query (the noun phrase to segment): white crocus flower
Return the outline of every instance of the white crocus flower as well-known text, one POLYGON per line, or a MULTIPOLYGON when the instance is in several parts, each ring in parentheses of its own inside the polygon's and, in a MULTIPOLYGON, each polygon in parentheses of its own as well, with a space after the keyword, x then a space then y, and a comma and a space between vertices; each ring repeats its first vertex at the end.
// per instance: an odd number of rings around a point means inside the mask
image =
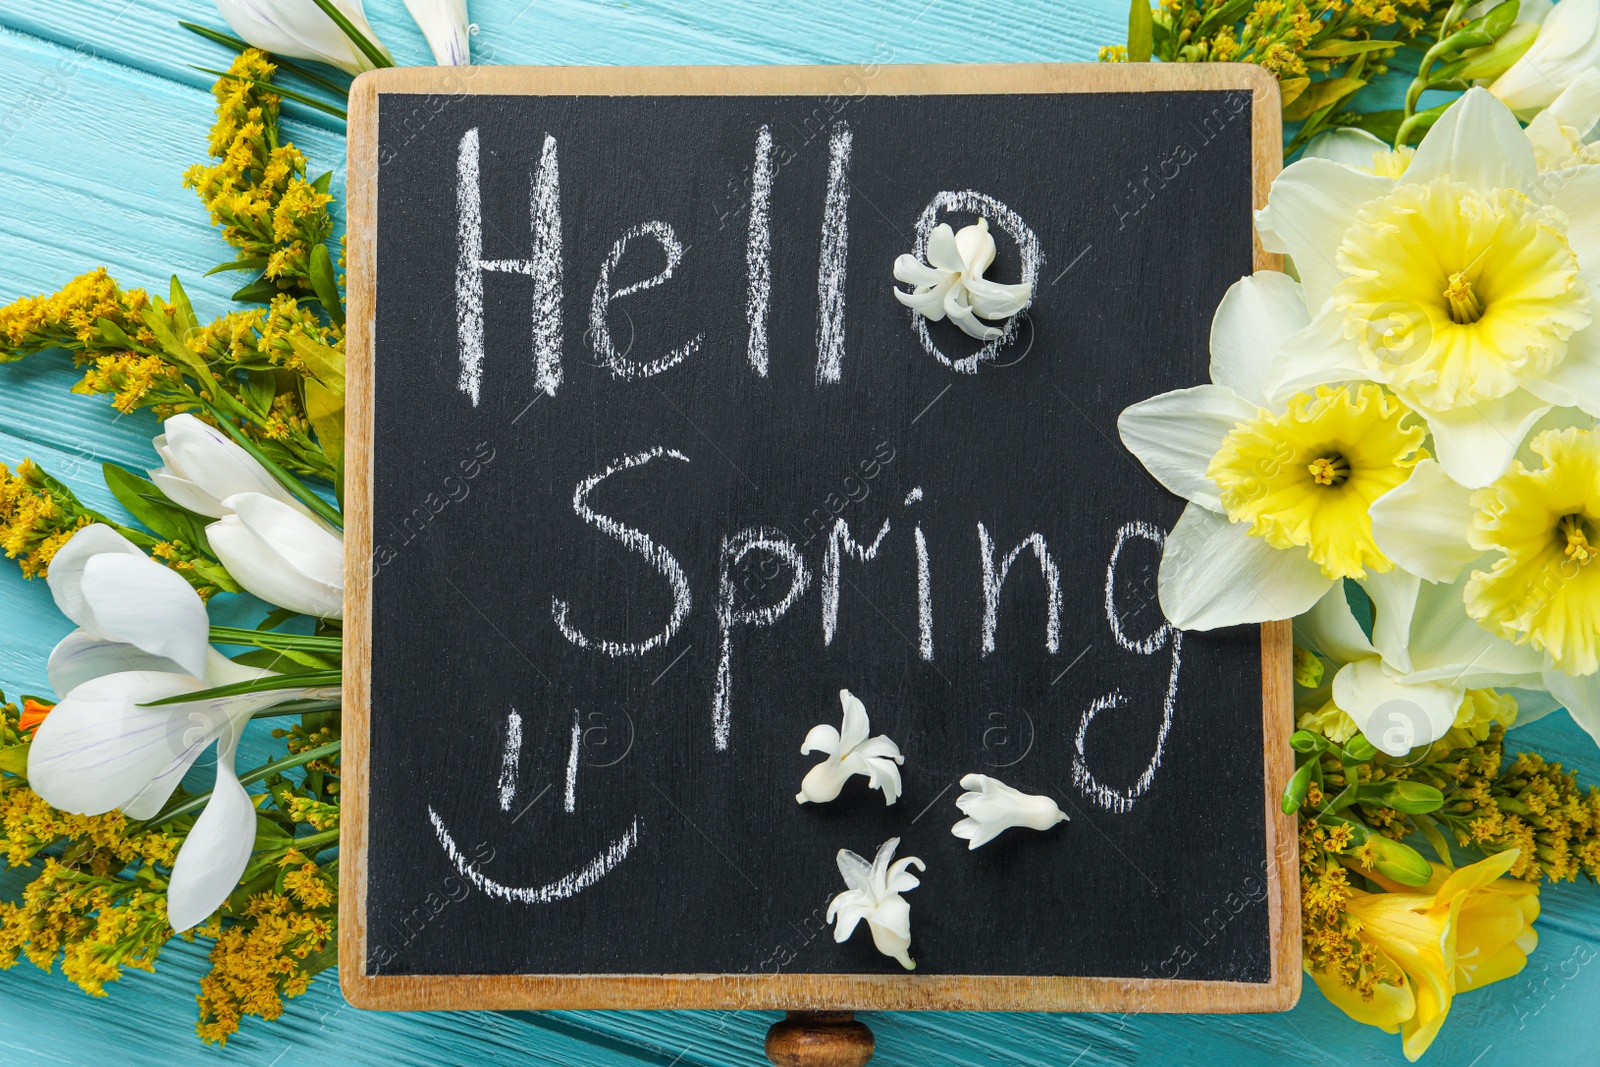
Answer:
POLYGON ((172 501, 198 514, 219 518, 224 514, 223 500, 236 494, 254 492, 270 496, 306 513, 311 514, 264 466, 224 433, 190 414, 179 414, 165 420, 162 434, 153 439, 153 444, 164 465, 147 472, 153 483, 172 501))
MULTIPOLYGON (((313 0, 214 0, 219 13, 239 37, 255 47, 283 57, 325 62, 354 75, 373 68, 372 62, 313 0)), ((361 0, 333 0, 335 6, 357 30, 383 54, 388 54, 365 18, 361 0)))
POLYGON ((1505 106, 1480 88, 1460 98, 1430 130, 1398 180, 1324 159, 1301 159, 1278 175, 1257 225, 1268 250, 1290 254, 1302 282, 1312 322, 1285 344, 1268 386, 1277 399, 1323 383, 1367 380, 1382 383, 1427 420, 1439 464, 1459 484, 1483 487, 1501 474, 1528 429, 1553 406, 1575 406, 1600 414, 1600 326, 1595 326, 1591 284, 1600 272, 1600 169, 1584 168, 1541 177, 1528 138, 1505 106))
POLYGON ((343 538, 316 519, 276 498, 257 492, 245 492, 225 498, 221 520, 206 527, 207 538, 218 559, 245 590, 270 603, 316 617, 336 619, 343 616, 343 538))
POLYGON ((983 279, 983 274, 995 260, 996 245, 984 217, 955 233, 947 223, 934 227, 927 244, 927 265, 918 261, 912 254, 901 254, 894 263, 894 278, 915 287, 911 294, 895 288, 894 293, 899 302, 935 322, 947 317, 969 336, 986 342, 1002 337, 1003 330, 980 322, 979 317, 992 320, 1005 319, 1029 306, 1033 288, 1027 283, 1005 285, 983 279))
POLYGON ((965 791, 956 800, 957 807, 966 816, 952 827, 952 835, 968 841, 968 849, 973 850, 989 842, 1006 830, 1015 827, 1024 827, 1043 831, 1069 819, 1049 797, 1024 793, 994 778, 980 774, 968 774, 959 781, 965 791))
POLYGON ((446 66, 470 64, 469 43, 469 27, 466 0, 405 0, 405 4, 413 19, 422 31, 433 53, 437 65, 446 66))
POLYGON ((1117 423, 1123 442, 1161 484, 1190 503, 1167 538, 1157 581, 1162 612, 1178 629, 1205 629, 1291 618, 1307 610, 1342 577, 1365 578, 1392 568, 1371 540, 1367 504, 1402 481, 1422 441, 1423 430, 1395 400, 1371 384, 1355 390, 1324 390, 1286 405, 1269 400, 1263 384, 1282 344, 1305 326, 1308 316, 1297 281, 1278 272, 1262 272, 1233 284, 1216 311, 1211 332, 1211 384, 1161 394, 1124 410, 1117 423))
POLYGON ((863 703, 843 688, 839 693, 843 711, 841 729, 822 723, 810 729, 802 744, 801 753, 824 752, 828 758, 815 766, 806 774, 796 798, 797 803, 825 803, 836 799, 846 781, 854 775, 866 775, 870 788, 882 790, 887 806, 897 802, 902 783, 898 765, 905 761, 894 741, 885 735, 870 737, 870 722, 863 703))
POLYGON ((1309 612, 1295 621, 1295 642, 1332 662, 1336 670, 1331 679, 1331 699, 1377 748, 1396 758, 1442 737, 1455 723, 1470 689, 1511 688, 1527 703, 1527 714, 1518 717, 1526 723, 1551 707, 1547 700, 1538 708, 1522 691, 1542 688, 1540 655, 1529 649, 1515 646, 1482 630, 1464 613, 1460 583, 1426 583, 1397 570, 1367 587, 1374 600, 1374 634, 1370 641, 1351 612, 1343 587, 1332 588, 1309 612))
POLYGON ((1552 172, 1575 166, 1600 164, 1600 67, 1583 73, 1529 123, 1526 133, 1533 147, 1540 172, 1552 172))
POLYGON ((1600 68, 1600 0, 1560 0, 1545 18, 1532 45, 1514 64, 1494 81, 1489 90, 1521 117, 1528 118, 1549 104, 1567 87, 1586 71, 1600 68))
POLYGON ((209 620, 199 596, 177 574, 149 559, 109 527, 96 524, 78 531, 53 558, 47 580, 58 606, 80 627, 56 645, 47 664, 51 684, 61 699, 39 727, 29 748, 27 776, 31 787, 52 806, 76 814, 98 814, 119 808, 130 820, 155 817, 194 762, 213 741, 219 741, 216 784, 210 801, 189 833, 175 862, 168 891, 169 922, 180 931, 198 924, 218 908, 238 882, 255 840, 255 811, 233 771, 233 750, 240 731, 255 711, 308 694, 306 690, 282 690, 145 707, 150 702, 267 676, 273 672, 236 665, 208 645, 209 620))
POLYGON ((835 923, 834 938, 837 944, 847 940, 862 920, 866 921, 878 951, 897 960, 907 970, 915 970, 915 964, 909 955, 911 935, 909 905, 901 895, 921 884, 910 868, 924 871, 925 865, 917 857, 907 857, 897 862, 891 862, 901 839, 892 837, 881 846, 871 864, 854 852, 842 848, 837 855, 837 865, 848 889, 834 897, 829 905, 826 920, 835 923))

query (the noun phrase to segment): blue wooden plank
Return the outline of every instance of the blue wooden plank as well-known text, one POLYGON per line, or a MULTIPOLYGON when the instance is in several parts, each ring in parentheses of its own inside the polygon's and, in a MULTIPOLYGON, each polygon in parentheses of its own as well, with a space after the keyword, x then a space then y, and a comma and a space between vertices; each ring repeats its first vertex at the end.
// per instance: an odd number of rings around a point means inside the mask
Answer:
MULTIPOLYGON (((48 5, 0 0, 0 300, 48 289, 101 262, 126 282, 160 290, 169 271, 179 271, 204 314, 226 310, 233 279, 199 277, 228 253, 177 176, 200 156, 211 105, 207 80, 187 64, 215 65, 222 52, 174 28, 177 17, 221 25, 208 5, 190 0, 58 0, 48 5)), ((204 946, 179 942, 155 975, 133 974, 98 1001, 24 963, 0 980, 0 1059, 7 1064, 196 1063, 285 1064, 311 1056, 338 1064, 539 1063, 566 1064, 754 1064, 771 1013, 365 1013, 345 1006, 332 979, 323 977, 272 1026, 250 1021, 225 1052, 201 1046, 192 1036, 193 990, 205 968, 204 946)), ((718 0, 694 4, 600 0, 472 0, 477 55, 494 62, 569 63, 889 62, 1083 60, 1120 35, 1125 6, 1117 0, 1029 0, 980 6, 953 0, 891 4, 846 0, 825 6, 718 0)), ((885 1063, 1034 1065, 1229 1062, 1231 1067, 1279 1064, 1401 1063, 1397 1039, 1350 1023, 1309 987, 1300 1007, 1281 1016, 1148 1017, 1095 1015, 869 1014, 885 1063)), ((1533 1046, 1551 1067, 1588 1062, 1592 1007, 1600 996, 1600 896, 1587 884, 1545 890, 1541 950, 1525 973, 1462 999, 1425 1064, 1521 1064, 1533 1046)), ((70 479, 93 507, 115 509, 94 474, 102 458, 139 468, 150 463, 154 420, 145 414, 118 418, 102 400, 65 394, 76 373, 58 363, 0 369, 0 461, 31 454, 70 479)), ((44 691, 43 655, 67 628, 41 583, 26 583, 9 564, 0 568, 0 682, 9 691, 44 691)), ((1600 780, 1600 759, 1588 737, 1559 714, 1512 737, 1600 780)), ((343 144, 335 120, 296 113, 287 127, 317 168, 342 172, 343 144)), ((424 60, 423 43, 398 2, 369 0, 369 14, 381 37, 403 62, 424 60)), ((260 606, 235 597, 226 612, 248 622, 260 606)), ((243 758, 266 751, 256 736, 243 758)))

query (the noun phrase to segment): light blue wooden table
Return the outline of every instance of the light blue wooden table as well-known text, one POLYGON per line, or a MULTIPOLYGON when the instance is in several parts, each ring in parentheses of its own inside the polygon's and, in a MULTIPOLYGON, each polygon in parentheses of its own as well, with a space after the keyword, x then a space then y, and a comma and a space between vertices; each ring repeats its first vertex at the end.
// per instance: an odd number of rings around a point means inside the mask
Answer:
MULTIPOLYGON (((103 263, 126 284, 164 290, 167 272, 180 273, 203 316, 227 308, 232 276, 200 277, 227 254, 178 174, 201 157, 212 108, 208 79, 187 64, 218 65, 220 51, 177 29, 178 17, 221 25, 204 0, 0 0, 0 301, 56 287, 83 269, 103 263)), ((193 991, 205 965, 205 946, 173 944, 155 975, 131 974, 98 1000, 24 962, 0 978, 0 1064, 300 1064, 552 1064, 580 1066, 761 1064, 760 1041, 773 1013, 366 1013, 346 1006, 329 971, 273 1025, 250 1020, 224 1051, 201 1045, 193 1035, 193 991)), ((472 0, 475 57, 501 64, 670 64, 1092 60, 1099 45, 1121 39, 1123 0, 907 0, 839 0, 812 4, 748 0, 472 0)), ((883 1064, 1086 1067, 1140 1063, 1218 1065, 1403 1063, 1396 1038, 1351 1023, 1308 985, 1297 1009, 1277 1016, 869 1014, 883 1064)), ((1600 1063, 1596 1026, 1600 995, 1600 889, 1581 883, 1544 891, 1539 953, 1524 974, 1462 999, 1423 1063, 1467 1067, 1600 1063)), ((0 462, 32 456, 75 485, 92 507, 117 511, 97 478, 101 460, 151 466, 152 417, 117 417, 106 403, 67 394, 73 372, 42 360, 0 369, 0 462)), ((44 655, 68 629, 42 583, 28 583, 9 563, 0 567, 0 683, 8 693, 45 692, 44 655)), ((1600 751, 1562 714, 1512 736, 1600 782, 1600 751)), ((318 170, 344 171, 342 124, 289 105, 289 132, 318 170)), ((423 63, 428 55, 400 0, 366 0, 371 22, 401 63, 423 63)), ((220 611, 259 618, 259 610, 238 602, 220 611)), ((0 877, 0 890, 15 891, 15 875, 0 877)))

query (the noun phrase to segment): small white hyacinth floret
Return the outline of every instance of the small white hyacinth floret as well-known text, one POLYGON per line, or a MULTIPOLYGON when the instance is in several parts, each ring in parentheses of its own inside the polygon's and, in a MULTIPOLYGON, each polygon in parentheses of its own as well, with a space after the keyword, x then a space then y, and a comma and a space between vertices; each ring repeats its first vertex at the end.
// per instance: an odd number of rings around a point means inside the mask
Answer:
POLYGON ((1008 285, 985 280, 983 274, 995 260, 996 244, 983 217, 976 223, 954 233, 949 225, 941 223, 930 234, 926 248, 927 263, 920 262, 913 254, 901 254, 894 263, 894 276, 898 281, 915 286, 911 294, 895 288, 895 296, 903 305, 935 322, 947 317, 968 335, 985 342, 1001 338, 1004 330, 982 323, 978 319, 1003 320, 1025 309, 1031 303, 1032 286, 1027 283, 1008 285))
POLYGON ((800 804, 829 802, 837 798, 845 782, 852 776, 865 775, 871 788, 883 791, 886 805, 893 805, 901 794, 902 782, 898 765, 905 761, 895 742, 885 735, 869 737, 870 723, 864 704, 847 690, 842 689, 839 694, 843 710, 842 726, 838 729, 826 724, 817 725, 809 731, 801 747, 802 755, 821 751, 829 758, 814 766, 805 776, 795 800, 800 804))
POLYGON ((952 835, 967 840, 969 851, 982 846, 1012 827, 1023 827, 1043 831, 1069 819, 1049 797, 1024 793, 994 778, 980 774, 968 774, 959 781, 965 792, 957 798, 956 805, 966 817, 952 826, 952 835))
POLYGON ((834 933, 835 943, 844 943, 862 920, 866 921, 878 951, 897 960, 907 970, 915 970, 915 963, 909 955, 910 936, 909 905, 901 895, 921 884, 910 868, 924 870, 926 865, 917 857, 908 857, 892 863, 900 838, 891 838, 880 847, 872 864, 852 851, 841 849, 837 855, 837 865, 848 889, 832 898, 827 913, 827 921, 836 923, 834 933))

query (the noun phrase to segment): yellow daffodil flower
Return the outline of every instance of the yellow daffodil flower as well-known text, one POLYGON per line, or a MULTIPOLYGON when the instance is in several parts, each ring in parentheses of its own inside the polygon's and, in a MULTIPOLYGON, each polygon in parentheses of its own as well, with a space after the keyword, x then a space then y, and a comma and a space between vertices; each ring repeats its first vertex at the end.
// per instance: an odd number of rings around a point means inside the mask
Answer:
POLYGON ((1427 421, 1440 467, 1457 483, 1477 489, 1499 478, 1530 428, 1553 407, 1575 407, 1600 415, 1600 334, 1589 277, 1600 265, 1600 169, 1585 167, 1541 176, 1530 141, 1506 106, 1479 88, 1462 97, 1434 125, 1398 178, 1324 158, 1301 159, 1277 177, 1257 226, 1268 250, 1289 254, 1302 282, 1310 323, 1283 344, 1266 388, 1276 401, 1329 382, 1381 382, 1427 421))
POLYGON ((1537 887, 1521 880, 1501 877, 1520 857, 1514 848, 1453 872, 1434 864, 1434 878, 1418 890, 1392 883, 1375 872, 1365 874, 1391 891, 1377 894, 1354 890, 1345 907, 1360 927, 1357 936, 1371 948, 1378 969, 1400 977, 1398 983, 1380 983, 1370 1001, 1331 976, 1314 971, 1311 976, 1327 998, 1354 1019, 1403 1036, 1403 1054, 1413 1063, 1427 1050, 1445 1020, 1456 995, 1520 973, 1538 940, 1532 925, 1539 913, 1537 887))
MULTIPOLYGON (((1600 557, 1600 435, 1585 417, 1582 426, 1556 425, 1537 434, 1509 470, 1489 486, 1474 492, 1454 483, 1428 462, 1419 463, 1407 483, 1385 495, 1371 509, 1374 537, 1382 549, 1402 567, 1460 595, 1466 614, 1498 641, 1543 654, 1542 684, 1592 736, 1600 740, 1600 557)), ((1567 421, 1554 412, 1544 425, 1567 421)))
POLYGON ((1165 393, 1125 409, 1117 422, 1123 442, 1160 483, 1191 502, 1167 538, 1157 586, 1163 613, 1180 629, 1205 629, 1293 617, 1309 609, 1342 577, 1364 578, 1389 572, 1393 566, 1372 538, 1368 506, 1400 484, 1421 457, 1425 428, 1402 403, 1375 382, 1317 389, 1283 403, 1273 402, 1264 389, 1266 374, 1286 340, 1303 330, 1309 319, 1299 283, 1279 272, 1259 272, 1232 285, 1215 314, 1211 335, 1211 384, 1165 393))

